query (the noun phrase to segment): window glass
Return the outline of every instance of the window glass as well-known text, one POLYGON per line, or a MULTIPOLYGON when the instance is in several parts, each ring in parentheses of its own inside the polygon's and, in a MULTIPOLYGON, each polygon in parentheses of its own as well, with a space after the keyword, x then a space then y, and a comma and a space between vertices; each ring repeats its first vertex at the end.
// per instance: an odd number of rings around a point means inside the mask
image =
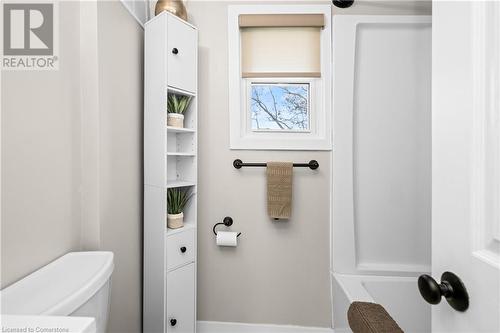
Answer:
POLYGON ((310 127, 310 85, 307 83, 251 83, 251 96, 250 107, 252 130, 255 131, 309 131, 310 127))

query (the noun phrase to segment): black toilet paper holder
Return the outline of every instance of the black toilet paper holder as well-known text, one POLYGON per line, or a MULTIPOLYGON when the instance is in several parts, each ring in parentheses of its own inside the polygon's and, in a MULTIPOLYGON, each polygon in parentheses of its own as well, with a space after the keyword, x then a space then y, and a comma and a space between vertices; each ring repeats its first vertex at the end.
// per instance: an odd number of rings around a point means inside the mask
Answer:
MULTIPOLYGON (((216 228, 219 225, 226 225, 224 226, 228 227, 232 226, 233 222, 233 219, 230 217, 228 216, 223 219, 223 222, 217 223, 213 226, 213 232, 216 236, 217 235, 216 228)), ((238 238, 241 234, 241 232, 237 234, 237 236, 238 238)))

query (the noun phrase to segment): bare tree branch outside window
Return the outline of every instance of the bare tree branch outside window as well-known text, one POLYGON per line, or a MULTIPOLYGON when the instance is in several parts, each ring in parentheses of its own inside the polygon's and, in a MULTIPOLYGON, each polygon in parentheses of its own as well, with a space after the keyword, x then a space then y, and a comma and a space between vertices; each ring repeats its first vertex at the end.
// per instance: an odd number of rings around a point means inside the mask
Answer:
POLYGON ((251 108, 252 130, 263 130, 304 131, 309 130, 309 84, 252 84, 251 91, 251 108))

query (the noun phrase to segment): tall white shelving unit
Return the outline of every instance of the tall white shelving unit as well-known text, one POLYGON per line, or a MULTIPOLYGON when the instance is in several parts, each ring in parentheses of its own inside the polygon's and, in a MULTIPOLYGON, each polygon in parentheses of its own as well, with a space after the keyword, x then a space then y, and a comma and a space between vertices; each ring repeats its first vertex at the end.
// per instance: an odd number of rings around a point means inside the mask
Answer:
POLYGON ((151 333, 174 332, 185 333, 196 332, 196 255, 197 207, 197 41, 198 33, 196 27, 167 12, 163 12, 145 24, 145 84, 144 97, 145 101, 144 120, 144 252, 143 331, 151 333), (194 194, 184 212, 185 227, 178 229, 166 229, 167 209, 167 189, 177 187, 190 188, 194 194), (189 108, 185 114, 184 129, 167 127, 167 94, 189 95, 193 97, 189 108))

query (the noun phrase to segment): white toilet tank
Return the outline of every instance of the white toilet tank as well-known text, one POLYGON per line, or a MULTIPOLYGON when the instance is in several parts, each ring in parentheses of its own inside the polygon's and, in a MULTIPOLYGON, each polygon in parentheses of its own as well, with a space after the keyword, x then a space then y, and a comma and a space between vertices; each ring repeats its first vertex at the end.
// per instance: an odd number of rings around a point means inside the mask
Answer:
POLYGON ((114 268, 112 252, 94 251, 96 252, 74 252, 66 254, 17 282, 0 291, 1 307, 1 314, 77 316, 94 317, 96 321, 97 333, 105 333, 109 309, 111 276, 114 268))

